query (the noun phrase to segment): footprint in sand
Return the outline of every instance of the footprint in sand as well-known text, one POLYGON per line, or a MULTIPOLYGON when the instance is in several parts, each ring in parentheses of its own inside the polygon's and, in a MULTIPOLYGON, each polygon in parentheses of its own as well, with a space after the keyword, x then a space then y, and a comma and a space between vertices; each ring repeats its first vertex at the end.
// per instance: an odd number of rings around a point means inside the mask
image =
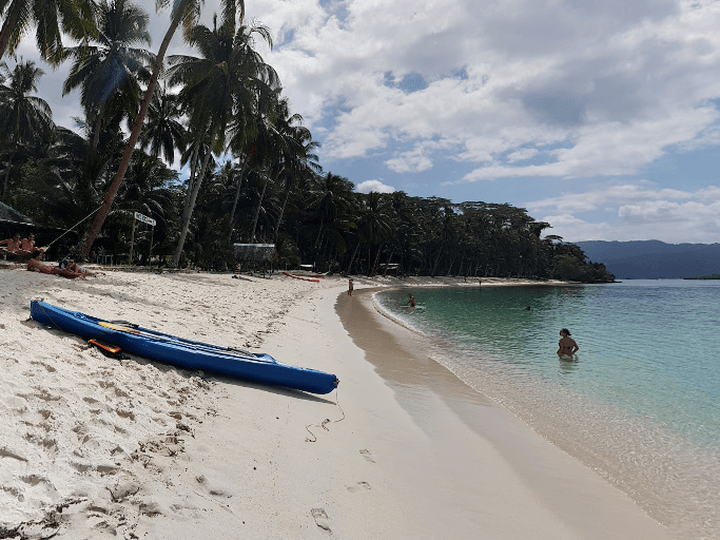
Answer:
POLYGON ((332 532, 330 526, 329 522, 329 518, 324 509, 320 508, 311 508, 311 514, 314 519, 317 526, 322 529, 328 532, 332 532))
POLYGON ((370 456, 371 456, 371 452, 370 451, 366 449, 363 449, 358 452, 366 459, 366 460, 372 463, 376 463, 375 462, 370 456))
POLYGON ((351 486, 346 489, 351 493, 355 493, 363 491, 367 491, 371 489, 371 487, 369 483, 363 481, 359 482, 354 486, 351 486))

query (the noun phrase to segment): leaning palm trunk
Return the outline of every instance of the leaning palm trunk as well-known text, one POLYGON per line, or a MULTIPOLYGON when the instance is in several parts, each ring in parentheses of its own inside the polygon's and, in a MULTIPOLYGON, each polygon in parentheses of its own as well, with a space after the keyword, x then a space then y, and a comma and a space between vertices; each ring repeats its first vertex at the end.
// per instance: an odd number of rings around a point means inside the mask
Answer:
POLYGON ((431 275, 431 277, 435 277, 437 270, 437 268, 444 254, 442 249, 440 250, 439 250, 438 254, 432 266, 431 275))
POLYGON ((259 217, 267 187, 269 182, 269 178, 265 176, 265 181, 256 212, 254 220, 253 225, 251 236, 251 241, 254 242, 255 240, 255 235, 257 224, 259 220, 259 217))
POLYGON ((318 235, 315 242, 315 247, 317 250, 321 242, 322 235, 324 228, 324 214, 321 218, 321 221, 318 233, 318 235))
POLYGON ((456 255, 453 255, 451 259, 450 263, 447 269, 446 276, 449 276, 451 273, 456 259, 456 255))
POLYGON ((229 241, 232 241, 233 228, 234 224, 235 215, 243 181, 244 173, 245 168, 248 160, 244 158, 242 167, 240 172, 239 179, 235 194, 232 208, 229 220, 230 226, 229 241))
POLYGON ((348 264, 347 274, 351 273, 352 266, 354 262, 357 252, 360 246, 360 242, 358 242, 351 258, 349 265, 348 264))
POLYGON ((387 276, 388 269, 390 265, 392 258, 392 257, 394 254, 395 248, 393 247, 387 260, 385 268, 383 274, 384 277, 387 276))
POLYGON ((178 266, 186 238, 195 204, 203 179, 205 175, 212 152, 208 151, 204 157, 200 172, 196 176, 190 192, 187 197, 183 215, 183 224, 181 230, 180 236, 171 265, 174 269, 178 266))
POLYGON ((378 248, 374 263, 373 264, 373 268, 371 274, 373 276, 377 274, 381 253, 383 246, 382 242, 378 248))
POLYGON ((92 146, 92 151, 97 151, 99 143, 100 130, 102 126, 102 115, 99 111, 95 127, 95 132, 93 137, 92 146))
POLYGON ((80 256, 86 258, 104 222, 117 195, 120 186, 129 165, 154 92, 165 55, 174 34, 181 21, 181 17, 177 16, 171 19, 171 24, 164 37, 153 67, 152 75, 135 121, 123 155, 116 173, 109 188, 102 205, 89 229, 80 249, 80 256))
POLYGON ((286 190, 286 191, 282 207, 281 208, 278 220, 275 228, 274 235, 274 239, 278 239, 277 238, 282 221, 289 197, 291 189, 286 190))

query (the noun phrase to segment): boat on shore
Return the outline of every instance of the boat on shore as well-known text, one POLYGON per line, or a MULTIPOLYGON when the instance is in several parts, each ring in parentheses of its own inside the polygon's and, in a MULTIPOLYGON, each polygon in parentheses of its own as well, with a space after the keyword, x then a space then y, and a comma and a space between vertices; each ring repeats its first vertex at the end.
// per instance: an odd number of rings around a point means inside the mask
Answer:
POLYGON ((69 310, 33 299, 30 306, 32 319, 44 325, 78 335, 86 339, 116 346, 123 351, 189 369, 205 370, 271 385, 296 389, 318 394, 327 394, 336 388, 339 381, 335 375, 307 368, 293 366, 280 363, 268 354, 256 353, 189 340, 123 322, 106 321, 80 312, 69 310))

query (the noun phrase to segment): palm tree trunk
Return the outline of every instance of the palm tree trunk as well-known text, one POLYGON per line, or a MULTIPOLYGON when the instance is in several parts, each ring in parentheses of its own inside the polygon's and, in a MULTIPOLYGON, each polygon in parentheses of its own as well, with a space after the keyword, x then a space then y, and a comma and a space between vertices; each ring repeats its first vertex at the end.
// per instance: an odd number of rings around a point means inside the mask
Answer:
MULTIPOLYGON (((188 186, 183 208, 183 220, 181 226, 181 236, 183 236, 183 245, 184 247, 184 242, 187 232, 183 235, 182 231, 183 227, 182 226, 185 222, 185 218, 189 212, 190 202, 193 193, 197 184, 198 162, 197 164, 200 145, 199 143, 195 143, 193 149, 190 160, 190 175, 188 181, 188 186)), ((171 269, 177 267, 179 260, 175 262, 175 254, 174 254, 170 264, 171 269)), ((178 242, 181 240, 178 237, 178 242)), ((178 251, 176 247, 176 252, 178 251)))
POLYGON ((451 274, 454 264, 456 257, 456 255, 453 255, 452 257, 446 273, 446 276, 448 276, 451 274))
POLYGON ((394 254, 395 248, 393 247, 387 260, 385 269, 383 275, 385 278, 387 275, 387 274, 391 259, 394 254))
POLYGON ((92 150, 96 152, 99 143, 99 139, 100 131, 102 123, 102 116, 101 112, 98 112, 98 118, 96 122, 95 128, 95 132, 93 137, 92 146, 92 150))
POLYGON ((12 162, 15 152, 14 148, 8 160, 7 167, 5 174, 4 184, 3 189, 2 200, 7 203, 7 192, 8 188, 12 162))
POLYGON ((196 176, 190 192, 187 197, 183 215, 183 222, 180 236, 171 265, 174 269, 178 266, 186 238, 189 228, 190 222, 196 201, 212 152, 208 151, 205 156, 201 168, 200 173, 196 176))
POLYGON ((437 268, 441 259, 443 255, 443 250, 441 249, 438 254, 437 258, 436 258, 431 271, 431 277, 434 277, 436 273, 437 268))
POLYGON ((380 244, 378 248, 377 254, 375 260, 373 264, 373 267, 371 275, 373 275, 373 276, 377 274, 377 270, 383 245, 384 244, 380 244))
POLYGON ((181 21, 181 17, 174 17, 165 35, 155 61, 151 78, 138 114, 134 122, 133 127, 117 171, 109 188, 102 205, 89 229, 80 249, 80 257, 86 258, 111 208, 130 162, 154 92, 165 55, 174 34, 181 21))
POLYGON ((229 219, 230 225, 230 231, 228 240, 232 242, 233 227, 234 223, 235 215, 243 181, 244 173, 245 168, 247 163, 247 159, 244 159, 243 162, 238 183, 235 194, 232 208, 229 219))
POLYGON ((262 207, 263 200, 266 192, 267 186, 269 182, 269 178, 265 175, 265 181, 256 212, 253 224, 252 231, 250 238, 251 238, 251 242, 255 242, 255 234, 257 225, 259 218, 260 211, 262 207))
POLYGON ((351 258, 349 265, 348 264, 347 274, 350 274, 357 252, 360 246, 360 242, 358 242, 351 258))
POLYGON ((279 229, 282 221, 291 190, 287 188, 284 200, 281 209, 278 220, 276 224, 275 230, 273 238, 276 239, 279 233, 279 229))
POLYGON ((321 221, 319 229, 317 238, 316 239, 315 246, 316 250, 318 249, 322 235, 323 230, 324 226, 324 214, 321 218, 321 221))

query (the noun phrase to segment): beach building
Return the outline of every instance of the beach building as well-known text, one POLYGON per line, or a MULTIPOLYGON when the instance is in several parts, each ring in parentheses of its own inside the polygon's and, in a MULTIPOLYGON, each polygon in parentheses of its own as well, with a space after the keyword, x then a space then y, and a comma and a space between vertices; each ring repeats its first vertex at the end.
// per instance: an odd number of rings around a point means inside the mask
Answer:
POLYGON ((33 231, 39 227, 37 223, 29 217, 19 212, 6 204, 0 202, 0 237, 5 238, 17 234, 24 234, 33 231))

